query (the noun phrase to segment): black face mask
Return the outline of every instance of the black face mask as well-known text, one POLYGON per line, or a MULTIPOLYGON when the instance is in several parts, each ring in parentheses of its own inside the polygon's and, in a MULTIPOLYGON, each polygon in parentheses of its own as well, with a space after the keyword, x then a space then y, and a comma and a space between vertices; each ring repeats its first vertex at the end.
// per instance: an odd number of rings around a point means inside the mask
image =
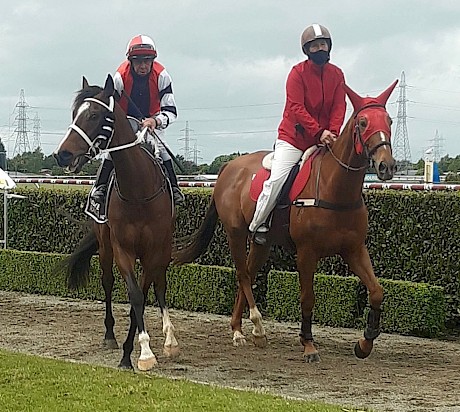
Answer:
POLYGON ((318 51, 313 53, 309 53, 309 58, 317 65, 321 66, 328 62, 330 58, 329 56, 329 52, 324 50, 320 50, 318 51))

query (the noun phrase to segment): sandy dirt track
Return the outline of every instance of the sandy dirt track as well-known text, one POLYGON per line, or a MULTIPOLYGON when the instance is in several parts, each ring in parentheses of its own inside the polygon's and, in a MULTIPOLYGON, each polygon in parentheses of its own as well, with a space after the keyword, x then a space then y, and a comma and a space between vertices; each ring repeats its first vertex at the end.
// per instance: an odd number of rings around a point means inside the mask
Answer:
MULTIPOLYGON (((460 339, 437 340, 382 334, 375 343, 373 352, 367 360, 356 360, 352 348, 363 331, 314 326, 314 332, 322 361, 317 364, 302 363, 302 349, 298 339, 299 324, 265 321, 269 345, 262 350, 250 344, 244 348, 233 348, 232 343, 229 317, 208 314, 171 310, 171 319, 176 329, 181 351, 179 358, 169 359, 162 354, 163 341, 160 316, 156 308, 150 307, 145 311, 152 349, 158 357, 159 365, 153 373, 169 377, 183 378, 225 386, 254 389, 297 398, 319 400, 338 404, 372 408, 377 411, 413 411, 460 412, 460 339)), ((54 358, 107 366, 116 368, 121 357, 121 350, 107 350, 102 347, 104 307, 103 302, 91 302, 0 291, 0 348, 54 358)), ((128 321, 129 306, 117 304, 114 308, 116 334, 120 347, 126 337, 128 321)), ((244 332, 249 337, 251 330, 251 322, 245 319, 244 332)), ((133 365, 137 362, 138 351, 133 355, 133 365)))

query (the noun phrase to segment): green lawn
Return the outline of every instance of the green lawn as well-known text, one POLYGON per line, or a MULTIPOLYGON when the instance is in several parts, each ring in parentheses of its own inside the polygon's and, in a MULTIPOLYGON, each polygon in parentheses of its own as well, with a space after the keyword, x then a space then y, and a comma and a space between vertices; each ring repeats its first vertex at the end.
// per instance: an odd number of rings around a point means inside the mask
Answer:
POLYGON ((171 380, 152 375, 129 372, 106 368, 42 358, 0 350, 0 410, 4 412, 47 411, 45 412, 62 411, 71 412, 108 411, 113 412, 120 411, 188 411, 236 411, 240 412, 251 411, 303 411, 330 412, 351 411, 347 408, 300 401, 295 401, 259 393, 220 388, 208 385, 195 384, 184 380, 171 380))

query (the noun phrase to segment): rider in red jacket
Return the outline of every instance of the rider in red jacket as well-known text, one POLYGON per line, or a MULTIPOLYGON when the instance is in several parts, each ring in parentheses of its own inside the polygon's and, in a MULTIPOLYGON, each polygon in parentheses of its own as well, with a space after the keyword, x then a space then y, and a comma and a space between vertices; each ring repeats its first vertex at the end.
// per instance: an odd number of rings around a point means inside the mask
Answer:
POLYGON ((286 85, 286 101, 282 120, 278 129, 278 137, 276 141, 271 173, 269 179, 264 182, 263 189, 258 199, 254 216, 249 228, 253 235, 253 241, 263 246, 267 241, 266 235, 269 229, 268 219, 276 203, 278 195, 292 168, 300 159, 304 151, 311 146, 317 144, 330 144, 337 138, 344 120, 346 107, 345 98, 345 92, 342 86, 345 82, 342 70, 329 62, 332 43, 330 33, 325 27, 318 24, 313 24, 305 29, 301 37, 301 44, 303 52, 308 56, 308 60, 301 62, 294 66, 289 74, 286 85))
POLYGON ((282 120, 278 130, 278 138, 287 142, 303 151, 312 145, 320 143, 320 137, 325 130, 329 130, 333 135, 338 136, 344 119, 346 105, 344 88, 340 85, 344 82, 344 75, 338 67, 330 63, 319 65, 310 60, 306 60, 294 66, 289 74, 286 85, 286 91, 287 97, 282 120))

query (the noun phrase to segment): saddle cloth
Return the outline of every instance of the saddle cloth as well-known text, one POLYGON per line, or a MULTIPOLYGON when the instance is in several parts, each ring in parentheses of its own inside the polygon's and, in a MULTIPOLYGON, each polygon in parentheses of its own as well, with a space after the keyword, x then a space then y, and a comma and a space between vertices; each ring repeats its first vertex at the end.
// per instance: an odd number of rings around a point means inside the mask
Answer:
POLYGON ((93 196, 94 191, 96 190, 96 186, 93 186, 88 196, 84 212, 90 217, 98 223, 101 224, 107 223, 108 219, 107 215, 108 213, 108 207, 111 194, 111 189, 115 182, 115 175, 113 172, 110 176, 107 190, 107 194, 104 199, 96 200, 93 196))

